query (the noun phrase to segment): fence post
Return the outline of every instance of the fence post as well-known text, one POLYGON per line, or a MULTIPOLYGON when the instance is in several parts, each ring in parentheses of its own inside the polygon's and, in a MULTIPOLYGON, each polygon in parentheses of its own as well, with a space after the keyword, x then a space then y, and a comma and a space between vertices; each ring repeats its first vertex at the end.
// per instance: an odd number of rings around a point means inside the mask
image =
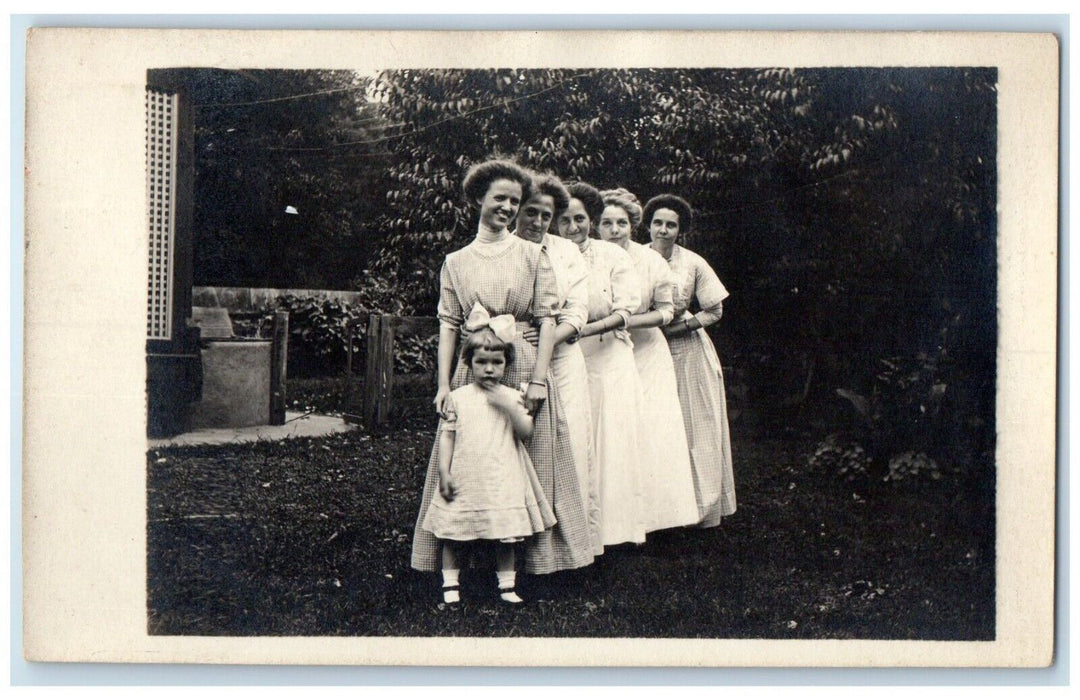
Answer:
POLYGON ((351 380, 353 364, 353 343, 355 335, 355 323, 353 319, 349 319, 346 323, 347 339, 347 346, 346 371, 347 385, 351 385, 351 380))
POLYGON ((369 431, 374 430, 379 392, 378 380, 379 374, 379 342, 380 316, 373 313, 369 315, 367 331, 367 344, 365 374, 363 410, 363 422, 369 431))
POLYGON ((275 313, 272 334, 270 386, 270 402, 269 421, 271 425, 285 425, 285 412, 287 361, 288 327, 289 315, 288 311, 279 311, 275 313))
POLYGON ((375 419, 376 423, 381 424, 387 421, 391 413, 394 371, 394 350, 396 330, 400 319, 396 317, 383 315, 380 322, 379 357, 379 376, 377 381, 379 390, 379 399, 375 419))

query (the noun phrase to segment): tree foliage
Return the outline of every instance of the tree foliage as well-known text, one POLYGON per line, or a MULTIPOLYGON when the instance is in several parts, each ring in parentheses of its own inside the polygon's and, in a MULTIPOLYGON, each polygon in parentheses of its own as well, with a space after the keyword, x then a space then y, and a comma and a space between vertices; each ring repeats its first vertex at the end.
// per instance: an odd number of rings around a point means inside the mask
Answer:
POLYGON ((379 142, 381 123, 365 96, 367 79, 351 71, 225 71, 191 70, 191 94, 196 107, 195 284, 298 288, 341 288, 371 256, 374 240, 367 230, 381 208, 383 196, 376 188, 380 170, 391 154, 379 142))
POLYGON ((410 270, 414 307, 427 314, 434 307, 436 273, 444 255, 471 240, 475 215, 459 195, 462 174, 469 165, 497 153, 515 157, 526 166, 606 187, 626 186, 643 200, 666 190, 685 196, 697 209, 697 230, 682 241, 711 261, 733 294, 723 326, 722 352, 739 354, 757 392, 751 398, 776 408, 768 413, 783 423, 798 422, 811 398, 845 409, 835 390, 870 396, 882 357, 935 367, 934 384, 955 385, 949 395, 958 411, 992 416, 995 304, 996 72, 992 69, 769 69, 729 70, 394 70, 377 75, 371 92, 386 120, 395 124, 394 159, 386 173, 385 239, 376 266, 386 271, 410 270))
MULTIPOLYGON (((195 71, 197 112, 196 283, 370 289, 389 293, 401 313, 431 314, 437 297, 437 274, 445 254, 466 244, 475 233, 475 214, 459 190, 467 166, 500 153, 530 167, 606 187, 625 186, 644 200, 663 191, 681 194, 696 208, 695 230, 680 241, 706 257, 732 292, 717 336, 722 354, 749 388, 748 401, 779 426, 858 415, 848 397, 860 397, 865 405, 909 407, 931 424, 905 434, 904 439, 939 445, 965 440, 984 452, 992 442, 996 331, 996 70, 982 68, 850 68, 772 69, 591 69, 389 70, 372 77, 335 71, 195 71), (931 373, 914 383, 880 381, 881 360, 931 373), (929 411, 911 386, 947 387, 929 411), (300 216, 283 214, 289 204, 300 216)), ((901 448, 888 438, 862 441, 886 451, 901 448)))

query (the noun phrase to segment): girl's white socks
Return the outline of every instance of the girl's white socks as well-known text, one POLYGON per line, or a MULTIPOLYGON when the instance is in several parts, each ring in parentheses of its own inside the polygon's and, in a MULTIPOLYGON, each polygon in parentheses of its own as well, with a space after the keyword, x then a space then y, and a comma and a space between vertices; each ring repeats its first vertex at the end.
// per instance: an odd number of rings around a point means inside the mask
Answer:
POLYGON ((448 604, 460 602, 460 594, 458 589, 460 569, 442 569, 443 585, 443 601, 448 604))
POLYGON ((517 604, 524 603, 523 599, 518 596, 514 590, 515 587, 516 571, 497 571, 498 585, 501 600, 508 603, 517 604))

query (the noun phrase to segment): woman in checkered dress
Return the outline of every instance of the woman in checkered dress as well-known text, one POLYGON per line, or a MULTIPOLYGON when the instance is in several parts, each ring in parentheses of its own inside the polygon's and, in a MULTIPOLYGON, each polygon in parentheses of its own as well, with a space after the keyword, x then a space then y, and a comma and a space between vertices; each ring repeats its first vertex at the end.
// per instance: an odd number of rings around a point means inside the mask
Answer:
POLYGON ((674 361, 680 402, 690 448, 699 513, 699 526, 712 527, 736 510, 731 447, 722 368, 714 346, 704 328, 719 321, 727 291, 709 264, 700 256, 675 243, 679 235, 690 231, 692 226, 692 210, 686 201, 674 195, 662 194, 646 202, 644 219, 649 227, 653 249, 666 259, 675 277, 675 321, 663 328, 674 361), (701 310, 691 315, 689 307, 693 301, 701 310))
MULTIPOLYGON (((551 263, 556 280, 559 303, 558 323, 550 369, 558 388, 570 434, 570 441, 595 555, 603 554, 600 527, 599 473, 594 461, 593 433, 587 368, 580 344, 575 341, 588 321, 589 269, 576 243, 548 232, 569 206, 570 196, 563 184, 553 175, 533 173, 532 194, 521 206, 514 231, 515 235, 543 246, 551 263)), ((526 334, 531 342, 538 333, 534 330, 526 334)))
MULTIPOLYGON (((541 246, 511 235, 506 228, 530 193, 531 175, 511 161, 489 161, 470 168, 463 185, 466 200, 481 210, 477 236, 469 245, 447 256, 440 273, 438 376, 439 386, 434 405, 442 416, 449 392, 472 381, 471 370, 460 362, 451 376, 451 367, 465 320, 478 304, 492 317, 508 314, 516 321, 517 337, 513 342, 516 358, 501 382, 515 389, 526 382, 525 405, 534 418, 534 431, 527 448, 545 495, 558 521, 555 526, 529 539, 525 554, 525 572, 539 574, 581 567, 594 560, 565 419, 562 414, 557 388, 548 378, 557 313, 556 283, 550 263, 541 246), (537 348, 524 339, 521 333, 535 322, 541 329, 537 348)), ((431 571, 438 569, 439 551, 436 537, 420 527, 437 488, 439 439, 442 427, 441 420, 428 467, 413 543, 411 563, 416 570, 431 571)))

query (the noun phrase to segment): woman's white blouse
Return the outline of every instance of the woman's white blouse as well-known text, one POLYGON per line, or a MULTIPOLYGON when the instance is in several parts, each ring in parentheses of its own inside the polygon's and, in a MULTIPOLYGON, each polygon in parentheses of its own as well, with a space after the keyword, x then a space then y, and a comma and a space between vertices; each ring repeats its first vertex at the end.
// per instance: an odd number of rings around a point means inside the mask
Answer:
POLYGON ((662 325, 667 325, 674 317, 674 281, 670 267, 661 255, 649 247, 632 241, 628 241, 627 252, 632 260, 639 279, 640 291, 640 303, 633 313, 642 313, 652 310, 660 311, 662 318, 662 325))
POLYGON ((555 275, 559 308, 558 323, 568 323, 579 332, 588 320, 589 285, 588 287, 589 271, 588 266, 577 245, 568 240, 548 233, 544 235, 541 244, 546 251, 555 275))
POLYGON ((640 304, 639 282, 631 260, 627 252, 617 245, 597 239, 586 239, 580 251, 589 269, 588 288, 588 320, 594 321, 604 318, 614 313, 619 313, 627 317, 635 312, 640 304))

